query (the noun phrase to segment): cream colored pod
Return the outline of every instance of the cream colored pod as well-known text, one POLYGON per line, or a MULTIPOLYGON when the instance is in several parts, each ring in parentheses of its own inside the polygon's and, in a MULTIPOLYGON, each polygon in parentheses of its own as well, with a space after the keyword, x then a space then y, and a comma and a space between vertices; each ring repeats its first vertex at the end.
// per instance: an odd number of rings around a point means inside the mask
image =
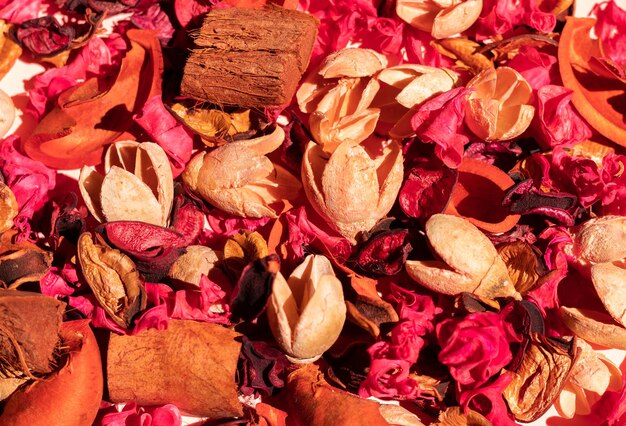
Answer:
POLYGON ((105 175, 100 175, 93 166, 84 166, 81 170, 79 178, 79 188, 87 207, 92 215, 100 222, 106 222, 126 220, 143 222, 159 226, 167 226, 173 202, 173 177, 170 164, 166 153, 158 144, 150 142, 120 141, 110 145, 105 155, 105 175))
POLYGON ((1 90, 0 91, 0 138, 4 137, 9 130, 12 126, 15 119, 15 112, 16 110, 13 102, 11 98, 8 94, 1 90))
POLYGON ((483 7, 483 0, 397 0, 396 5, 396 12, 399 17, 410 25, 423 31, 429 32, 434 38, 438 39, 447 38, 464 31, 471 27, 479 17, 483 7))
POLYGON ((267 309, 267 315, 271 330, 278 344, 291 362, 298 363, 314 362, 335 343, 343 327, 346 317, 346 309, 341 282, 335 275, 329 260, 321 255, 309 255, 292 273, 286 281, 280 272, 276 276, 267 309))

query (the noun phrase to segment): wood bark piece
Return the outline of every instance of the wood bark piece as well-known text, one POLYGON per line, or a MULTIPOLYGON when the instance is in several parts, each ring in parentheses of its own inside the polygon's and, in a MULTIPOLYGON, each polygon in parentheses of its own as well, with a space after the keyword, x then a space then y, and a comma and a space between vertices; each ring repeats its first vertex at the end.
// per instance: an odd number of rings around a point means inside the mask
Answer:
POLYGON ((134 401, 140 405, 161 405, 173 403, 183 412, 190 415, 215 418, 243 416, 242 407, 238 400, 235 376, 241 344, 234 339, 240 334, 217 324, 180 320, 171 320, 166 330, 149 329, 132 336, 111 334, 107 360, 107 381, 110 400, 116 403, 134 401))
POLYGON ((53 298, 36 293, 11 290, 0 289, 0 377, 30 377, 34 374, 44 374, 52 372, 55 367, 55 354, 60 342, 59 332, 61 325, 65 304, 53 298))
POLYGON ((236 8, 214 10, 206 16, 195 42, 198 48, 193 50, 185 66, 181 89, 181 95, 221 105, 236 105, 244 107, 260 107, 285 104, 291 100, 301 77, 308 65, 319 23, 315 17, 301 12, 275 7, 262 9, 236 8))

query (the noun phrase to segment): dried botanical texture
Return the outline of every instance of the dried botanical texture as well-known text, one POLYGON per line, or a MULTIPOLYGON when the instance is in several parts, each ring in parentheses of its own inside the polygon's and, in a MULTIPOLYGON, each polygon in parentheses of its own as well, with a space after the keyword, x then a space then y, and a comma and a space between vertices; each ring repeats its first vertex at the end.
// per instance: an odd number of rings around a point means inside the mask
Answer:
POLYGON ((354 244, 358 233, 368 231, 382 218, 387 214, 393 205, 402 183, 403 173, 403 158, 401 148, 398 142, 392 140, 386 142, 373 138, 357 146, 350 140, 343 141, 330 156, 324 151, 324 147, 311 142, 307 146, 302 163, 302 179, 307 197, 317 212, 335 229, 354 244))
POLYGON ((16 288, 23 284, 28 283, 37 282, 49 271, 53 258, 53 253, 42 249, 36 245, 28 241, 17 243, 12 243, 18 232, 14 230, 3 233, 0 239, 0 287, 5 286, 11 288, 16 288))
POLYGON ((476 411, 469 409, 465 412, 459 407, 448 407, 445 411, 440 413, 438 420, 433 426, 491 426, 492 423, 476 411))
POLYGON ((346 426, 350 425, 373 426, 388 426, 389 424, 381 414, 378 403, 374 401, 360 398, 352 394, 331 386, 327 383, 316 365, 311 364, 299 368, 289 375, 287 385, 290 417, 293 417, 294 424, 301 426, 310 425, 329 425, 346 426))
POLYGON ((416 111, 416 106, 435 95, 448 91, 455 87, 458 82, 459 76, 456 72, 445 68, 438 68, 413 64, 404 64, 383 69, 374 78, 379 82, 380 88, 370 106, 381 109, 380 121, 395 124, 390 131, 390 136, 396 138, 408 137, 415 134, 409 122, 416 111))
POLYGON ((22 53, 21 47, 7 35, 10 28, 10 24, 3 20, 0 20, 0 80, 8 73, 22 53))
POLYGON ((102 401, 103 391, 103 378, 100 349, 87 319, 62 323, 60 333, 64 358, 64 363, 59 370, 41 380, 29 384, 18 389, 7 401, 0 418, 0 426, 81 426, 93 424, 102 401))
POLYGON ((5 91, 0 90, 0 138, 5 136, 11 128, 15 119, 15 113, 16 109, 10 96, 4 92, 5 91))
POLYGON ((147 302, 144 287, 135 265, 129 257, 114 249, 94 243, 89 233, 83 233, 79 239, 77 248, 78 258, 84 278, 100 304, 116 323, 122 327, 126 328, 130 326, 133 316, 145 308, 147 302))
POLYGON ((617 323, 612 317, 604 312, 599 311, 561 306, 560 310, 560 314, 566 326, 581 338, 589 342, 611 348, 626 350, 626 330, 622 325, 617 323))
POLYGON ((154 93, 160 93, 161 81, 161 73, 163 66, 160 45, 155 33, 151 31, 131 29, 126 34, 129 38, 131 47, 122 60, 120 71, 109 86, 97 78, 90 78, 81 83, 62 92, 57 101, 55 106, 39 123, 32 135, 23 142, 23 149, 32 158, 54 168, 70 169, 97 164, 101 161, 103 148, 117 139, 133 124, 133 116, 154 93))
POLYGON ((465 122, 472 132, 482 139, 489 141, 495 141, 508 140, 520 135, 529 127, 534 115, 534 108, 531 104, 532 94, 532 89, 526 80, 514 69, 506 67, 500 67, 496 69, 491 68, 485 70, 472 79, 466 86, 474 90, 467 96, 465 111, 465 122))
POLYGON ((557 342, 537 333, 532 333, 518 367, 512 373, 512 381, 504 391, 504 396, 511 411, 517 420, 528 422, 534 421, 546 412, 554 402, 565 385, 571 370, 577 360, 577 355, 573 355, 575 346, 568 348, 573 343, 565 343, 557 342))
POLYGON ((219 259, 217 253, 212 249, 208 247, 199 245, 194 245, 186 247, 185 251, 171 266, 167 275, 171 278, 199 286, 203 275, 209 276, 219 259))
POLYGON ((326 153, 332 154, 343 141, 350 140, 355 144, 365 140, 373 133, 380 113, 379 109, 370 106, 379 88, 379 82, 372 76, 387 65, 386 58, 373 50, 357 48, 346 48, 326 57, 318 72, 310 73, 299 88, 296 96, 300 110, 309 114, 309 128, 316 142, 320 144, 326 153))
POLYGON ((379 407, 379 412, 391 426, 425 426, 423 424, 417 415, 398 405, 390 404, 381 404, 379 407))
POLYGON ((279 125, 272 133, 258 138, 230 143, 219 147, 209 152, 199 153, 190 161, 182 175, 183 180, 189 189, 213 205, 224 211, 241 217, 256 218, 267 217, 276 218, 279 212, 271 205, 282 201, 295 199, 300 191, 300 182, 284 168, 271 162, 265 155, 279 148, 285 137, 284 131, 279 125))
POLYGON ((13 222, 18 213, 18 205, 15 196, 10 188, 2 182, 0 182, 0 234, 12 228, 13 226, 13 222))
POLYGON ((454 0, 450 1, 404 0, 398 0, 396 4, 396 12, 399 17, 410 25, 423 31, 429 32, 436 39, 446 38, 455 35, 464 31, 473 25, 480 15, 483 7, 483 0, 454 0))
POLYGON ((36 293, 11 290, 0 289, 0 378, 34 378, 34 375, 40 375, 52 372, 57 367, 56 362, 57 351, 60 344, 59 332, 63 315, 65 304, 53 298, 36 293))
POLYGON ((573 237, 574 244, 572 250, 572 255, 576 258, 578 263, 585 265, 616 261, 626 258, 626 217, 622 216, 609 215, 589 220, 571 230, 573 237))
POLYGON ((494 67, 493 62, 479 50, 484 46, 470 39, 459 37, 453 38, 448 38, 436 41, 434 45, 443 55, 455 60, 456 65, 461 68, 468 69, 473 73, 477 74, 487 69, 494 67))
POLYGON ((405 265, 409 276, 422 285, 436 292, 452 295, 468 292, 487 298, 506 297, 520 298, 508 274, 508 270, 491 241, 479 230, 467 220, 454 216, 442 214, 435 214, 426 222, 425 229, 433 253, 442 260, 408 260, 405 265))
POLYGON ((406 260, 412 249, 409 239, 409 231, 406 229, 394 229, 377 233, 369 239, 357 254, 356 263, 360 269, 373 276, 395 275, 401 271, 406 260))
POLYGON ((79 188, 87 206, 94 217, 100 222, 125 221, 138 221, 161 226, 167 226, 173 202, 173 177, 167 154, 158 144, 150 142, 120 141, 109 146, 105 156, 105 176, 98 173, 94 167, 84 166, 81 170, 79 178, 79 188))
POLYGON ((519 240, 518 241, 505 243, 497 247, 498 253, 506 265, 511 279, 515 288, 520 294, 524 295, 536 285, 541 276, 547 273, 547 269, 543 263, 541 251, 534 246, 523 241, 519 240))
POLYGON ((570 377, 555 403, 556 408, 561 416, 570 419, 577 415, 587 415, 591 413, 591 408, 601 397, 606 391, 617 392, 621 389, 622 375, 620 369, 601 353, 594 351, 591 346, 579 338, 576 342, 582 353, 572 369, 570 377))
POLYGON ((28 380, 25 379, 15 378, 0 378, 0 403, 6 399, 17 389, 28 380))
POLYGON ((623 291, 626 274, 626 258, 621 261, 601 263, 591 266, 591 280, 596 291, 606 310, 617 322, 626 328, 626 296, 623 291))
POLYGON ((281 348, 292 362, 301 363, 313 362, 335 343, 343 327, 346 317, 346 309, 341 282, 336 278, 330 261, 322 255, 309 255, 292 273, 286 281, 280 272, 276 276, 267 309, 267 315, 273 335, 281 348))
POLYGON ((134 401, 140 405, 152 405, 175 404, 182 412, 190 415, 215 418, 238 417, 243 416, 242 407, 238 400, 235 378, 237 363, 241 345, 237 340, 239 334, 218 324, 179 320, 171 320, 166 330, 149 329, 132 336, 112 334, 107 353, 107 385, 110 398, 113 402, 125 402, 134 401))
POLYGON ((293 96, 301 76, 307 68, 317 33, 318 21, 314 16, 297 11, 276 7, 260 9, 235 8, 215 8, 205 16, 202 26, 194 41, 198 49, 194 49, 186 63, 181 86, 181 95, 188 97, 217 104, 234 105, 259 108, 287 104, 293 96))
POLYGON ((238 233, 230 237, 225 244, 223 254, 224 266, 232 272, 236 276, 240 276, 243 269, 251 262, 258 259, 266 257, 269 253, 267 243, 263 237, 257 232, 252 232, 241 229, 238 233))
POLYGON ((261 315, 269 302, 276 275, 280 270, 280 262, 277 254, 271 254, 263 258, 257 259, 251 262, 244 268, 236 285, 231 294, 230 306, 232 314, 232 318, 234 322, 239 320, 250 321, 261 315))

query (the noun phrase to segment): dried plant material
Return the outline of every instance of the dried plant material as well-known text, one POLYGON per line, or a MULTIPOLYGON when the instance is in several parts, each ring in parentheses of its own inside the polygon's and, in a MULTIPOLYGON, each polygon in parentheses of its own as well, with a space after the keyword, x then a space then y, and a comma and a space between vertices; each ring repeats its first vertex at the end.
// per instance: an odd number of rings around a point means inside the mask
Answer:
POLYGON ((17 243, 12 242, 18 231, 7 231, 0 238, 0 286, 5 286, 11 288, 16 288, 26 283, 38 282, 49 270, 53 259, 53 253, 42 249, 36 245, 28 241, 17 243))
POLYGON ((309 255, 292 273, 286 281, 280 272, 276 275, 267 309, 267 315, 271 330, 278 344, 292 362, 301 363, 313 362, 335 343, 343 327, 346 317, 346 309, 341 282, 336 278, 330 261, 322 255, 309 255))
POLYGON ((0 426, 45 426, 49 425, 70 426, 80 426, 94 423, 103 395, 103 378, 100 349, 87 320, 63 322, 60 332, 64 358, 64 363, 59 370, 43 379, 21 387, 8 399, 0 416, 0 426))
POLYGON ((364 399, 329 385, 316 365, 310 364, 297 369, 288 376, 287 383, 287 395, 290 409, 289 414, 294 417, 293 421, 297 424, 308 425, 323 425, 328 424, 341 425, 388 426, 389 424, 381 414, 379 410, 380 404, 374 401, 364 399))
POLYGON ((466 30, 471 27, 480 15, 483 7, 483 0, 426 1, 428 0, 398 0, 396 4, 396 12, 399 17, 410 25, 423 31, 429 32, 434 38, 438 39, 450 37, 466 30))
POLYGON ((512 36, 508 38, 496 40, 481 47, 479 52, 483 54, 489 52, 493 57, 493 62, 498 63, 502 61, 513 59, 519 52, 521 48, 525 46, 530 47, 542 48, 547 45, 558 46, 558 42, 554 39, 560 34, 556 33, 541 34, 539 33, 524 33, 512 36))
POLYGON ((565 385, 577 357, 573 355, 575 345, 568 350, 560 344, 540 334, 532 333, 519 365, 515 371, 511 372, 512 380, 504 392, 504 397, 508 404, 509 408, 517 420, 527 422, 534 421, 545 413, 554 402, 565 385))
POLYGON ((10 188, 0 181, 0 234, 12 228, 13 226, 13 222, 18 213, 19 209, 15 196, 10 188))
POLYGON ((604 312, 561 306, 560 311, 561 316, 566 326, 581 338, 589 342, 611 348, 626 350, 626 329, 622 326, 614 321, 612 317, 604 312))
POLYGON ((369 77, 386 67, 387 63, 385 56, 371 49, 355 48, 345 48, 326 57, 323 62, 319 71, 319 75, 326 79, 346 77, 369 77))
POLYGON ((272 292, 272 288, 276 275, 280 270, 280 262, 279 257, 275 254, 271 254, 265 257, 255 260, 249 263, 243 270, 231 295, 230 305, 233 323, 241 319, 245 321, 250 321, 255 319, 261 315, 265 310, 272 292))
POLYGON ((219 147, 209 152, 199 153, 188 163, 182 177, 188 188, 208 202, 222 210, 237 216, 254 218, 267 217, 277 218, 278 212, 271 204, 296 199, 301 186, 298 180, 284 168, 271 162, 266 156, 280 146, 285 136, 284 131, 279 125, 272 133, 258 138, 230 143, 219 147))
POLYGON ((28 156, 41 162, 50 167, 65 169, 79 168, 85 165, 95 165, 101 161, 104 146, 112 143, 134 124, 133 115, 139 112, 146 101, 160 92, 163 65, 160 44, 154 31, 132 29, 127 32, 131 47, 122 60, 120 70, 109 86, 94 77, 63 92, 59 97, 55 106, 38 124, 31 136, 23 142, 23 148, 28 156))
POLYGON ((534 114, 534 108, 531 104, 532 98, 532 89, 526 80, 514 69, 506 67, 500 67, 496 69, 491 68, 483 71, 472 79, 466 86, 474 90, 467 96, 465 112, 465 122, 472 132, 482 139, 489 141, 499 141, 508 140, 520 135, 527 129, 531 122, 534 114))
POLYGON ((480 52, 482 45, 470 39, 456 37, 454 38, 447 38, 433 42, 434 45, 443 55, 455 60, 457 66, 471 70, 475 75, 487 69, 495 68, 493 62, 480 52))
POLYGON ((110 398, 114 403, 135 401, 138 405, 152 405, 175 404, 184 414, 214 418, 237 417, 243 416, 242 407, 238 400, 235 378, 237 363, 241 345, 237 340, 239 334, 218 324, 178 320, 170 320, 167 330, 148 329, 132 336, 112 334, 107 353, 107 385, 110 398))
POLYGON ((607 311, 617 322, 626 328, 626 296, 623 291, 624 284, 624 280, 626 276, 626 259, 619 262, 609 262, 597 264, 591 267, 591 279, 594 287, 603 305, 607 311))
POLYGON ((612 78, 597 74, 591 65, 593 58, 602 58, 602 53, 597 39, 592 39, 589 34, 597 21, 592 18, 583 18, 567 17, 565 26, 560 37, 558 55, 558 63, 561 76, 564 86, 573 89, 572 102, 576 109, 589 125, 602 135, 611 141, 626 147, 626 128, 622 113, 626 105, 624 101, 624 83, 618 78, 612 78))
POLYGON ((129 257, 114 249, 94 243, 89 233, 83 233, 79 239, 77 248, 78 258, 84 278, 100 304, 116 323, 122 327, 129 328, 134 315, 145 308, 147 301, 143 284, 135 265, 129 257))
POLYGON ((0 20, 0 79, 2 79, 11 69, 22 53, 22 48, 13 40, 8 35, 11 25, 4 20, 0 20))
POLYGON ((591 408, 601 397, 606 391, 617 392, 621 389, 622 377, 621 370, 607 358, 598 352, 594 351, 592 347, 579 338, 576 343, 580 351, 580 357, 572 369, 570 377, 555 403, 557 410, 561 416, 570 419, 577 415, 587 415, 591 413, 591 408))
POLYGON ((626 258, 626 217, 620 216, 607 215, 605 216, 591 219, 576 227, 571 230, 574 242, 572 250, 577 262, 584 265, 616 261, 626 258))
POLYGON ((208 277, 216 265, 219 260, 217 253, 212 249, 208 247, 199 245, 194 245, 186 247, 185 251, 171 266, 167 275, 171 278, 199 286, 203 275, 208 277))
POLYGON ((60 345, 59 332, 64 311, 65 304, 53 298, 36 293, 12 290, 0 289, 0 378, 35 378, 34 375, 41 375, 52 372, 57 367, 56 362, 57 351, 60 345))
POLYGON ((13 102, 10 96, 4 92, 5 91, 0 90, 0 138, 4 137, 11 128, 15 119, 15 112, 16 110, 13 102))
POLYGON ((297 11, 278 7, 258 9, 232 7, 223 9, 215 8, 205 16, 202 26, 194 39, 197 49, 193 49, 185 66, 181 87, 181 95, 216 104, 258 108, 288 104, 294 94, 301 76, 307 68, 317 33, 318 20, 314 16, 297 11))
POLYGON ((100 222, 113 221, 138 221, 161 226, 167 226, 173 203, 173 177, 167 154, 158 144, 150 142, 120 141, 109 146, 105 156, 105 176, 100 175, 94 167, 85 166, 81 170, 79 178, 79 188, 87 206, 94 217, 100 222))
POLYGON ((498 253, 501 258, 504 262, 508 270, 509 275, 516 289, 520 294, 524 295, 536 285, 539 278, 547 273, 547 269, 543 263, 542 258, 542 253, 534 246, 523 241, 519 241, 505 243, 497 247, 498 253))
POLYGON ((27 379, 13 378, 0 378, 0 402, 4 401, 9 397, 23 384, 27 382, 27 379))
POLYGON ((244 230, 240 230, 238 233, 232 236, 226 241, 223 252, 224 266, 237 276, 240 276, 242 270, 251 262, 258 259, 266 257, 269 253, 267 243, 263 237, 257 231, 253 232, 244 230))
POLYGON ((604 158, 609 155, 615 155, 615 147, 605 140, 601 141, 586 140, 579 143, 568 149, 565 149, 572 157, 581 157, 590 159, 596 163, 599 169, 602 168, 602 162, 604 158))
POLYGON ((445 411, 440 413, 437 422, 433 426, 491 426, 492 424, 490 421, 476 411, 469 409, 465 412, 460 407, 456 406, 447 408, 445 411))
POLYGON ((383 141, 372 139, 363 144, 355 145, 349 140, 341 143, 330 157, 324 152, 324 148, 310 141, 307 147, 302 162, 302 179, 307 197, 315 209, 336 230, 354 244, 358 233, 368 231, 389 212, 400 189, 403 176, 403 158, 400 145, 395 141, 383 141))
POLYGON ((381 404, 379 407, 379 412, 391 426, 424 426, 419 417, 401 406, 393 404, 381 404))
POLYGON ((463 292, 470 292, 482 297, 492 298, 505 297, 521 298, 514 286, 508 274, 508 270, 491 241, 479 230, 467 220, 456 216, 441 214, 435 214, 426 222, 425 229, 431 248, 436 256, 442 260, 408 260, 405 265, 409 276, 422 285, 436 292, 451 295, 457 295, 463 292))

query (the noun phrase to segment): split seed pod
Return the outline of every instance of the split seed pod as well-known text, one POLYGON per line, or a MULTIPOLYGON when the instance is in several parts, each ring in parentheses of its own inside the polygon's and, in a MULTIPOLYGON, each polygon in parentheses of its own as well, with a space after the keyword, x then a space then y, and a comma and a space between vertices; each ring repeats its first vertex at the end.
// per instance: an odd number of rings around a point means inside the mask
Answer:
POLYGON ((92 215, 100 222, 108 222, 125 220, 138 221, 160 226, 167 226, 173 202, 173 177, 170 164, 166 153, 158 144, 150 142, 121 141, 109 146, 105 156, 105 176, 100 175, 93 166, 84 166, 81 170, 79 178, 79 188, 87 206, 92 215))
POLYGON ((436 292, 451 295, 457 295, 463 292, 468 292, 485 298, 510 297, 521 299, 509 276, 507 268, 491 241, 477 228, 467 220, 456 216, 441 214, 435 214, 426 222, 425 229, 431 248, 436 256, 442 260, 408 260, 405 265, 409 276, 425 287, 436 292))
POLYGON ((9 130, 12 126, 15 119, 15 107, 13 102, 10 96, 4 92, 5 91, 0 90, 0 138, 4 137, 9 130))
POLYGON ((80 236, 77 249, 78 257, 82 272, 87 283, 90 287, 99 303, 117 324, 125 328, 129 327, 134 315, 145 308, 147 301, 144 287, 134 263, 129 257, 114 249, 94 243, 89 233, 85 233, 80 236))
POLYGON ((276 218, 279 212, 274 209, 271 204, 296 198, 301 186, 297 179, 281 166, 274 164, 265 156, 282 145, 285 135, 284 130, 279 125, 271 134, 254 139, 229 143, 208 152, 199 153, 187 165, 182 175, 183 180, 189 189, 219 209, 238 216, 254 218, 267 217, 276 218))
POLYGON ((378 81, 371 77, 387 65, 386 58, 373 50, 357 48, 345 48, 325 58, 318 73, 311 73, 302 84, 296 95, 301 112, 310 113, 309 127, 314 138, 330 155, 342 141, 349 139, 357 143, 363 141, 373 133, 380 113, 379 109, 370 107, 379 87, 378 81))
POLYGON ((307 147, 302 162, 302 179, 307 197, 318 213, 343 236, 355 243, 357 234, 369 230, 390 211, 401 187, 403 176, 403 159, 401 146, 395 141, 384 141, 371 139, 357 146, 350 140, 343 141, 329 157, 320 145, 310 142, 307 147))
POLYGON ((8 186, 1 182, 0 183, 0 234, 12 228, 13 226, 13 222, 18 213, 19 207, 14 194, 8 186))
POLYGON ((219 260, 217 253, 212 249, 208 247, 200 245, 193 245, 186 247, 185 251, 171 266, 168 273, 168 277, 198 286, 200 285, 202 275, 209 276, 211 271, 214 269, 216 264, 219 260))
POLYGON ((467 97, 465 112, 465 122, 472 132, 482 139, 489 141, 497 141, 508 140, 518 136, 524 132, 531 123, 534 113, 534 108, 531 104, 532 89, 528 82, 514 69, 507 67, 485 69, 468 83, 467 87, 474 90, 467 97))
POLYGON ((462 32, 470 28, 479 17, 483 7, 483 0, 454 0, 450 1, 408 0, 398 0, 396 4, 396 12, 399 17, 410 25, 423 31, 428 32, 436 39, 446 38, 462 32))
POLYGON ((585 265, 616 261, 626 258, 626 217, 620 216, 610 215, 591 219, 572 230, 573 238, 573 255, 576 257, 578 264, 585 265))
POLYGON ((346 318, 346 309, 341 282, 335 276, 330 261, 322 255, 309 255, 292 273, 287 281, 279 272, 276 276, 267 309, 267 314, 272 332, 277 342, 292 362, 301 363, 313 362, 334 344, 342 329, 346 318))

